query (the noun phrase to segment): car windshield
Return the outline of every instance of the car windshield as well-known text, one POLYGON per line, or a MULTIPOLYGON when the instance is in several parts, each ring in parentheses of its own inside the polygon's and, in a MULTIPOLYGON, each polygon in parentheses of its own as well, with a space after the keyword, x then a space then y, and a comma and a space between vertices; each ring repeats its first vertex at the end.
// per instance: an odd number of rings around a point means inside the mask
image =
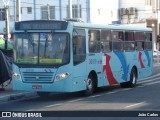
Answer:
POLYGON ((15 45, 14 56, 14 61, 18 63, 22 63, 27 64, 25 63, 32 64, 64 64, 68 62, 69 62, 69 37, 67 33, 17 33, 14 35, 15 45))

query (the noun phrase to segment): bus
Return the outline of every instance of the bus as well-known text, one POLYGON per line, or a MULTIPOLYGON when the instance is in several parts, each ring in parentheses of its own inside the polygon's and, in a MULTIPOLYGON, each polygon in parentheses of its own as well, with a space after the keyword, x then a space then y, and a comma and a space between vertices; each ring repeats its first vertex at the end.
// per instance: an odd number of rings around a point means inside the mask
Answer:
POLYGON ((94 24, 81 22, 50 20, 34 20, 32 21, 21 21, 15 23, 14 40, 14 47, 13 54, 14 52, 13 69, 13 73, 12 77, 13 83, 13 90, 17 90, 32 91, 36 92, 40 96, 48 96, 52 92, 72 92, 83 91, 87 95, 93 94, 97 87, 102 87, 107 86, 120 85, 123 87, 135 87, 138 79, 141 79, 152 75, 153 62, 152 39, 152 29, 150 28, 133 26, 123 25, 106 25, 94 24))

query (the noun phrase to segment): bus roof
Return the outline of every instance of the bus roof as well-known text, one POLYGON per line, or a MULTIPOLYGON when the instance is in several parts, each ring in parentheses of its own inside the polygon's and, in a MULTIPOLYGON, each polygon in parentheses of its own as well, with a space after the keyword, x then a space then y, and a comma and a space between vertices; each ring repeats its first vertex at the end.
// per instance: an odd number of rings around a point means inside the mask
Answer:
POLYGON ((125 30, 134 31, 135 30, 140 31, 144 30, 142 31, 148 31, 149 32, 150 31, 151 33, 152 29, 150 28, 139 26, 132 25, 120 24, 113 24, 109 25, 105 24, 107 25, 102 24, 98 24, 88 23, 76 22, 72 22, 70 23, 74 25, 72 26, 86 28, 87 27, 91 28, 104 29, 108 29, 121 30, 125 30))
POLYGON ((122 30, 135 31, 133 30, 140 31, 147 31, 151 32, 153 30, 150 28, 134 25, 122 24, 110 24, 112 25, 105 24, 107 25, 103 24, 86 23, 82 22, 68 21, 62 20, 64 21, 56 20, 31 20, 29 21, 24 21, 16 22, 15 25, 15 30, 51 30, 49 29, 56 30, 63 30, 67 29, 68 23, 72 26, 74 27, 87 28, 105 29, 122 30))

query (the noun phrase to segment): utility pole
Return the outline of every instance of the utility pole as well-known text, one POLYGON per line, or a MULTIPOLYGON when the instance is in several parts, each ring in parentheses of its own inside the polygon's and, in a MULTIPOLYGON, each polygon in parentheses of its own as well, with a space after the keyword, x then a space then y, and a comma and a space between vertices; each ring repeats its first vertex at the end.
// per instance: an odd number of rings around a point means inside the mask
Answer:
POLYGON ((62 20, 62 0, 59 0, 59 5, 60 9, 59 7, 60 15, 60 20, 62 20))
POLYGON ((48 3, 47 6, 47 10, 48 16, 48 20, 50 20, 50 7, 48 3))
POLYGON ((77 0, 77 18, 80 18, 80 9, 79 0, 77 0))
POLYGON ((72 0, 67 1, 69 2, 69 18, 72 18, 72 0))
POLYGON ((6 35, 5 46, 6 51, 8 47, 7 42, 9 39, 9 34, 10 36, 9 29, 9 24, 8 11, 9 5, 8 7, 9 3, 9 0, 3 0, 5 12, 5 31, 6 35))
POLYGON ((20 21, 21 20, 20 17, 21 19, 20 6, 20 0, 17 0, 16 3, 16 21, 20 21))
POLYGON ((36 0, 34 0, 34 20, 36 20, 36 0))
MULTIPOLYGON (((156 15, 157 19, 157 34, 156 39, 157 37, 158 36, 160 35, 160 31, 159 26, 160 28, 159 22, 160 24, 159 15, 159 9, 160 5, 158 4, 160 4, 159 0, 156 0, 156 9, 157 17, 156 15)), ((157 42, 156 47, 158 51, 160 47, 160 43, 156 40, 156 44, 157 42)))

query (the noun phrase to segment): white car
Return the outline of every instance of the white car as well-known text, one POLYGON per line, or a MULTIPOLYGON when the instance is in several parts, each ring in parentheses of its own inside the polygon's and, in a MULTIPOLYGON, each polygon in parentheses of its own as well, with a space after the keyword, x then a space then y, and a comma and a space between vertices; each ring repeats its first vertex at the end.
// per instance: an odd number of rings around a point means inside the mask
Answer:
POLYGON ((157 51, 153 51, 153 56, 158 56, 158 52, 157 51))

